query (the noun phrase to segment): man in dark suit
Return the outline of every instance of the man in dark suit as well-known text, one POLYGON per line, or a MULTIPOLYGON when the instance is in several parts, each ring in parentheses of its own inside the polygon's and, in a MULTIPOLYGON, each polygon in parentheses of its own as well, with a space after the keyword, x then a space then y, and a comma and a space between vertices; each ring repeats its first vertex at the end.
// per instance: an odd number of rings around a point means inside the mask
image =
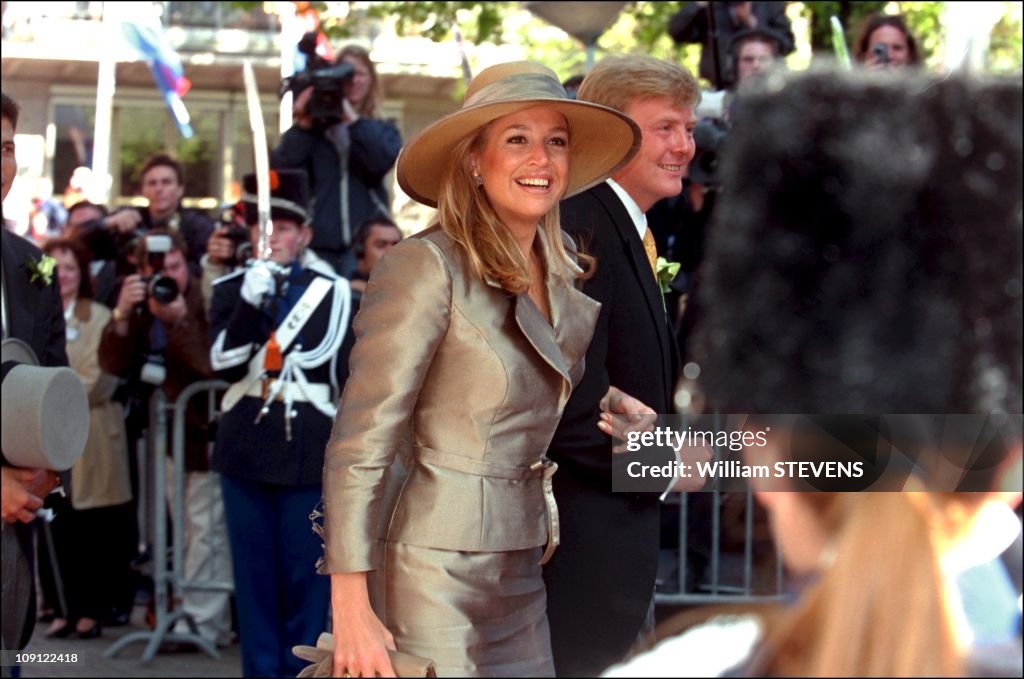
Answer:
POLYGON ((655 271, 656 249, 644 213, 658 200, 681 192, 683 172, 695 152, 692 134, 699 91, 695 77, 675 64, 645 56, 607 57, 587 75, 576 97, 615 108, 634 118, 644 133, 640 152, 610 179, 561 204, 563 226, 573 236, 581 250, 597 258, 596 273, 584 283, 583 292, 602 303, 598 325, 586 357, 586 375, 569 400, 548 452, 560 467, 553 484, 561 518, 561 546, 544 570, 554 659, 558 676, 593 676, 628 653, 651 616, 659 545, 659 496, 652 494, 612 493, 612 455, 607 426, 598 427, 602 409, 628 414, 669 412, 679 362, 655 271))
MULTIPOLYGON (((35 598, 32 535, 35 512, 42 504, 42 499, 58 483, 57 473, 48 470, 14 467, 1 452, 3 521, 7 523, 2 532, 2 648, 9 651, 24 648, 32 634, 35 620, 35 598)), ((21 339, 33 350, 41 366, 62 366, 68 363, 65 348, 65 325, 56 274, 52 274, 48 283, 43 276, 33 276, 31 268, 44 257, 36 246, 2 229, 2 333, 2 337, 21 339)), ((11 98, 2 94, 2 198, 6 198, 17 172, 14 137, 19 108, 11 98)), ((10 668, 4 665, 3 676, 9 676, 10 668)), ((10 455, 15 451, 2 451, 10 455)))

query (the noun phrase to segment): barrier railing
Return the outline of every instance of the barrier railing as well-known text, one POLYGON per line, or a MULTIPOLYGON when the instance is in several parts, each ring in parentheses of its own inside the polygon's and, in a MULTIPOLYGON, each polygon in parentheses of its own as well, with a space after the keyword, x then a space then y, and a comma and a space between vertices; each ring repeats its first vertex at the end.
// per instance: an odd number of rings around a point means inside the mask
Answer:
POLYGON ((152 629, 130 633, 119 639, 104 652, 105 657, 113 657, 129 645, 138 641, 147 642, 141 659, 144 663, 155 657, 163 642, 192 643, 214 658, 221 657, 215 644, 198 633, 195 621, 189 613, 173 605, 171 591, 179 594, 187 590, 232 591, 231 583, 189 580, 184 577, 185 453, 185 411, 190 400, 200 394, 208 394, 207 421, 213 422, 217 415, 218 394, 230 385, 222 380, 207 380, 194 383, 182 391, 173 404, 168 404, 162 390, 156 389, 150 401, 149 452, 147 463, 152 466, 151 475, 154 500, 150 503, 153 520, 152 541, 155 622, 152 629), (167 528, 167 502, 163 501, 166 491, 168 414, 171 414, 173 491, 170 496, 172 527, 171 541, 168 545, 167 528), (185 620, 188 632, 173 631, 178 620, 185 620), (167 567, 168 546, 171 551, 171 568, 167 567))
POLYGON ((760 602, 779 598, 783 590, 783 564, 773 544, 768 555, 763 548, 755 554, 757 545, 766 546, 765 540, 759 541, 755 534, 756 505, 752 491, 743 493, 715 491, 677 494, 668 498, 662 512, 678 512, 678 551, 663 548, 662 572, 666 575, 659 578, 656 602, 660 604, 685 605, 760 602), (723 546, 723 536, 729 527, 722 517, 726 509, 731 509, 733 514, 743 513, 743 531, 740 550, 723 546), (706 544, 706 564, 699 564, 692 551, 706 544), (670 506, 678 502, 678 510, 670 506), (705 532, 703 522, 709 523, 705 532))

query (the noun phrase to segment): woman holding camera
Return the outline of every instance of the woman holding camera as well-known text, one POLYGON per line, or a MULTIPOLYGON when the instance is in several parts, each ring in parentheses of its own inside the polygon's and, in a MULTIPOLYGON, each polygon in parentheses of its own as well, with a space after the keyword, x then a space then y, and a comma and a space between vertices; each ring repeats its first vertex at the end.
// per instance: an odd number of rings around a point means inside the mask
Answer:
POLYGON ((351 44, 340 51, 335 64, 349 64, 353 72, 342 81, 341 110, 331 117, 315 118, 310 109, 315 87, 310 86, 297 94, 294 104, 294 125, 282 136, 278 146, 271 153, 271 167, 304 169, 310 177, 316 208, 313 218, 311 249, 333 266, 340 275, 347 276, 354 270, 356 262, 351 252, 352 235, 361 221, 374 216, 390 216, 389 197, 383 180, 394 164, 403 141, 397 127, 392 121, 378 118, 381 89, 375 66, 364 48, 351 44))
POLYGON ((866 68, 874 70, 890 68, 900 68, 921 66, 922 61, 916 40, 909 28, 904 17, 900 15, 870 14, 863 22, 854 43, 854 59, 866 68))

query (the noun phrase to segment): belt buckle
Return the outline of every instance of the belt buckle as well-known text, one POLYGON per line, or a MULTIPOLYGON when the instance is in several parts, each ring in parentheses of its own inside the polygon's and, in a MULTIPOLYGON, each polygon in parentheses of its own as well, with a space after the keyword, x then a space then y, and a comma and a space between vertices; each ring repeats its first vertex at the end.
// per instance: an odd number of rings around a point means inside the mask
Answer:
POLYGON ((558 468, 557 464, 548 458, 546 457, 542 457, 530 465, 529 469, 532 471, 541 471, 540 478, 550 478, 558 468))

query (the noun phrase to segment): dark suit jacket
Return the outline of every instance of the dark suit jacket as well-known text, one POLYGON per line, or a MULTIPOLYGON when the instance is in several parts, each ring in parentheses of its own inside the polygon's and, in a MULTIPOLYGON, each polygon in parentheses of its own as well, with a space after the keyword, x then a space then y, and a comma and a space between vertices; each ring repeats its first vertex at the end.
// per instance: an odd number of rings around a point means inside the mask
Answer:
MULTIPOLYGON (((611 384, 642 401, 659 413, 670 413, 671 395, 678 362, 659 287, 651 271, 641 239, 624 205, 609 185, 603 183, 561 204, 563 228, 572 235, 581 250, 597 258, 596 274, 584 283, 583 291, 602 304, 595 335, 587 353, 585 375, 568 402, 548 454, 560 466, 553 483, 562 523, 561 546, 545 569, 549 618, 556 669, 559 676, 594 676, 609 664, 622 658, 638 635, 653 596, 659 546, 659 502, 656 494, 611 493, 612 456, 610 439, 598 430, 599 402, 611 384)), ((614 456, 614 462, 624 463, 623 456, 614 456)))
MULTIPOLYGON (((64 366, 68 364, 65 348, 65 325, 56 272, 50 285, 30 281, 31 276, 26 265, 30 259, 38 261, 43 255, 34 245, 4 229, 2 233, 3 287, 7 313, 4 336, 20 339, 30 346, 43 366, 64 366)), ((5 527, 2 533, 2 647, 9 650, 22 649, 31 637, 35 619, 35 602, 32 539, 33 524, 16 523, 5 527)))

